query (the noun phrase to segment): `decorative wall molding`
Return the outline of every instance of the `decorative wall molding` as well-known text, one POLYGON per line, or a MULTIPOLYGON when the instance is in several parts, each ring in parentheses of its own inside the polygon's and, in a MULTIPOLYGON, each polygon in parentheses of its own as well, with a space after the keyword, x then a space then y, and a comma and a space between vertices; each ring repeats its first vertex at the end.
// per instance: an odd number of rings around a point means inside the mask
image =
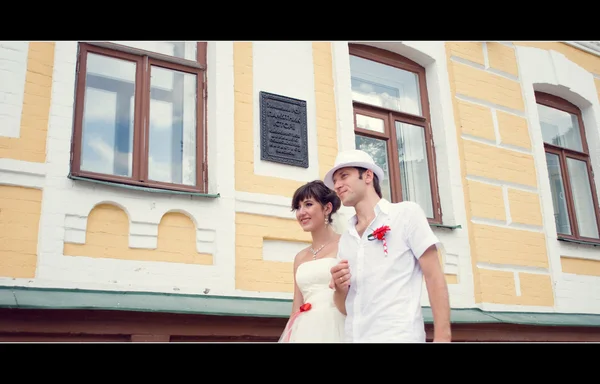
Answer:
POLYGON ((26 187, 42 189, 44 185, 46 172, 46 164, 42 163, 36 163, 4 158, 0 159, 0 184, 26 187))

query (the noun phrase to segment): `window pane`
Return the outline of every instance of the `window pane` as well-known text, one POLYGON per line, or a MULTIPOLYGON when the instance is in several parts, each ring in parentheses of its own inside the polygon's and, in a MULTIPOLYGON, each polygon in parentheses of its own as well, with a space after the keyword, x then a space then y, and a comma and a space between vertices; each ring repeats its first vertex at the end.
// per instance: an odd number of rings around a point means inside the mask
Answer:
POLYGON ((553 201, 555 221, 558 233, 563 234, 570 235, 572 234, 569 221, 569 217, 565 195, 563 179, 558 155, 546 153, 546 159, 553 201))
POLYGON ((192 185, 196 185, 196 75, 152 66, 151 71, 151 84, 149 150, 149 179, 169 183, 192 185))
POLYGON ((377 132, 385 133, 384 121, 381 119, 363 115, 356 113, 356 124, 357 128, 360 128, 377 132))
POLYGON ((434 218, 430 179, 424 128, 396 121, 396 130, 401 178, 403 200, 412 201, 419 204, 429 218, 434 218))
POLYGON ((196 61, 197 59, 197 42, 193 41, 111 41, 114 43, 162 54, 176 57, 196 61))
POLYGON ((591 190, 590 181, 588 173, 587 163, 583 161, 571 158, 567 158, 567 164, 573 198, 575 209, 575 213, 579 235, 583 237, 594 238, 599 238, 599 234, 591 190))
POLYGON ((351 78, 351 84, 353 100, 398 111, 409 113, 415 115, 422 115, 418 78, 417 74, 373 61, 354 56, 350 56, 351 78))
POLYGON ((558 146, 578 151, 583 151, 580 129, 577 116, 557 109, 538 104, 538 110, 542 132, 544 142, 558 146))
POLYGON ((132 177, 132 156, 133 146, 134 104, 136 63, 94 54, 88 52, 87 59, 86 86, 84 100, 83 124, 81 156, 81 170, 121 176, 132 177))
POLYGON ((389 172, 387 153, 387 145, 386 141, 357 135, 355 137, 355 144, 356 148, 365 151, 372 157, 376 164, 382 168, 384 172, 384 180, 379 180, 383 197, 389 201, 391 201, 391 194, 389 172))

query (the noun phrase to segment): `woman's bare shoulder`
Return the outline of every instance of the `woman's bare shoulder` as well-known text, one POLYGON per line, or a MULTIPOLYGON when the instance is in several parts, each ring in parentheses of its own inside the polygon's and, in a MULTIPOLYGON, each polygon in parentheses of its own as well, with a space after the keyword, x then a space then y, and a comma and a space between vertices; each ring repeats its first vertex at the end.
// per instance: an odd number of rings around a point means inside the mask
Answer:
POLYGON ((308 259, 309 251, 309 247, 307 247, 298 252, 294 258, 294 269, 297 269, 297 267, 308 259))

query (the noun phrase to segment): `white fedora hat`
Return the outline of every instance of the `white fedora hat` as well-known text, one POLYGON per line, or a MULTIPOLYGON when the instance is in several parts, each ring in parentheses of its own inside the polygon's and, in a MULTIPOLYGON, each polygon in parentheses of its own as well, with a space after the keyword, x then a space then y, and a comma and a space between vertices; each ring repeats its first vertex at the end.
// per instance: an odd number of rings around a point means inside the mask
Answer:
POLYGON ((363 151, 354 149, 355 150, 350 150, 339 152, 336 158, 334 167, 328 171, 324 178, 324 182, 327 187, 334 190, 333 175, 338 169, 348 167, 362 167, 373 171, 378 177, 380 184, 384 177, 384 171, 375 163, 370 155, 363 151))

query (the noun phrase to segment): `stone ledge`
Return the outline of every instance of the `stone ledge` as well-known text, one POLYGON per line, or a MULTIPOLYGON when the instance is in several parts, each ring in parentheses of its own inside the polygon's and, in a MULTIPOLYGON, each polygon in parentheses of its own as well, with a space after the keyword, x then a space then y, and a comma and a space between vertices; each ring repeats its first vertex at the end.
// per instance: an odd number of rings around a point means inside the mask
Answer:
MULTIPOLYGON (((176 294, 170 293, 110 291, 69 289, 1 286, 0 291, 0 308, 45 309, 82 309, 177 313, 231 316, 272 317, 285 318, 289 316, 291 309, 291 300, 281 299, 223 296, 176 294)), ((545 313, 499 312, 482 311, 478 308, 453 308, 451 314, 452 324, 519 324, 523 325, 600 327, 600 314, 545 313)), ((423 313, 426 323, 432 323, 433 319, 430 307, 423 307, 423 313)))

